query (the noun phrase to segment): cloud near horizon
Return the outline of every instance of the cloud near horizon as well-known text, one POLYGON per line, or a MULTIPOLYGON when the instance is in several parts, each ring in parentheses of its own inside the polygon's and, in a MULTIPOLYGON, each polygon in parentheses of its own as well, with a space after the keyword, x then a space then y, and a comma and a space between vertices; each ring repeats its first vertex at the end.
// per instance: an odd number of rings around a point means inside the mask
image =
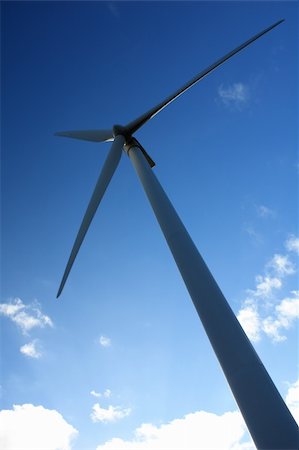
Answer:
MULTIPOLYGON (((132 440, 125 440, 119 437, 115 437, 97 446, 95 450, 196 450, 200 449, 211 450, 255 450, 255 446, 249 436, 242 416, 239 411, 226 412, 220 415, 205 411, 197 411, 185 415, 181 418, 176 418, 168 422, 157 425, 150 423, 144 423, 134 430, 132 440)), ((0 411, 0 447, 6 450, 71 450, 74 439, 78 437, 78 432, 72 425, 68 423, 58 411, 46 409, 42 406, 35 406, 31 404, 13 405, 13 409, 0 411)), ((299 422, 299 379, 293 383, 289 383, 285 401, 298 424, 299 422)))
POLYGON ((114 438, 97 447, 96 450, 196 450, 200 449, 211 450, 254 450, 254 446, 250 441, 242 442, 246 434, 246 426, 240 413, 236 411, 232 412, 227 412, 222 415, 219 415, 203 411, 199 411, 185 415, 183 418, 175 419, 167 423, 157 426, 150 423, 145 423, 136 429, 132 440, 124 440, 120 438, 114 438))
POLYGON ((13 410, 4 410, 0 411, 0 445, 3 450, 71 450, 72 444, 79 432, 71 425, 67 423, 60 413, 55 410, 51 410, 47 409, 42 406, 35 406, 31 404, 25 404, 21 405, 13 405, 13 410))
MULTIPOLYGON (((125 440, 119 437, 115 437, 97 446, 95 450, 196 450, 200 449, 209 450, 255 450, 256 448, 248 433, 245 423, 239 411, 226 412, 220 415, 205 411, 198 411, 187 414, 181 418, 174 419, 164 424, 156 425, 149 423, 144 423, 135 430, 132 440, 125 440)), ((290 383, 286 396, 286 402, 295 419, 299 424, 299 379, 293 383, 290 383)))

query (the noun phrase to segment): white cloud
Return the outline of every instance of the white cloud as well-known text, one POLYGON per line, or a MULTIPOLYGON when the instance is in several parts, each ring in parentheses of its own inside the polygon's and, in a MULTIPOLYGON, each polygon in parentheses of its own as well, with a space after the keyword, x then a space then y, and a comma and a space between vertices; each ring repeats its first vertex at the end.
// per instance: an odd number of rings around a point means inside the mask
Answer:
POLYGON ((99 339, 99 344, 104 347, 110 347, 111 345, 111 339, 108 337, 102 335, 99 339))
POLYGON ((37 359, 41 357, 42 355, 41 351, 37 348, 37 340, 35 340, 31 342, 20 347, 20 352, 29 357, 37 359))
POLYGON ((286 397, 286 403, 290 410, 293 416, 299 425, 299 378, 297 381, 290 385, 286 397))
POLYGON ((98 446, 96 450, 196 450, 200 449, 211 450, 254 450, 254 445, 250 442, 242 442, 245 436, 246 428, 240 412, 227 412, 221 416, 203 411, 188 414, 180 419, 175 419, 168 423, 157 426, 149 423, 143 424, 135 430, 134 437, 131 441, 127 441, 119 438, 115 438, 103 444, 98 446))
POLYGON ((103 394, 104 397, 106 398, 110 398, 111 394, 112 393, 110 389, 106 389, 103 394))
MULTIPOLYGON (((221 415, 216 414, 204 411, 197 411, 158 426, 150 423, 145 423, 136 429, 132 440, 126 440, 115 437, 108 441, 102 444, 97 446, 96 450, 197 450, 201 449, 208 450, 255 450, 255 446, 249 436, 243 419, 239 411, 227 412, 221 415)), ((290 385, 286 397, 286 403, 297 421, 299 422, 299 379, 296 382, 290 385)))
POLYGON ((4 315, 13 321, 21 330, 23 334, 27 334, 31 329, 36 327, 43 328, 46 326, 53 326, 52 320, 46 315, 42 314, 40 309, 40 305, 36 302, 29 305, 24 304, 21 299, 15 298, 8 303, 4 303, 0 304, 0 314, 4 315))
POLYGON ((99 403, 95 403, 92 408, 92 412, 90 416, 93 422, 104 422, 102 423, 114 422, 123 418, 127 416, 131 413, 131 408, 123 409, 119 406, 115 406, 109 405, 108 408, 102 408, 99 403))
POLYGON ((259 205, 261 206, 257 206, 257 212, 259 216, 259 217, 264 218, 271 218, 275 217, 275 212, 271 209, 263 205, 259 205))
POLYGON ((293 251, 299 254, 299 238, 293 235, 291 235, 285 243, 285 246, 288 251, 293 251))
POLYGON ((103 394, 99 392, 97 392, 94 390, 91 391, 90 394, 95 397, 99 398, 103 396, 103 397, 107 398, 111 398, 110 397, 112 393, 110 389, 106 389, 103 393, 103 394))
MULTIPOLYGON (((295 321, 299 316, 299 291, 291 290, 291 294, 280 300, 277 294, 282 290, 283 284, 285 278, 296 273, 296 266, 290 259, 289 255, 276 254, 265 264, 265 275, 257 275, 255 279, 255 288, 247 291, 247 297, 241 307, 237 316, 244 330, 252 342, 257 342, 261 339, 262 335, 267 336, 274 342, 283 342, 287 337, 283 332, 290 329, 295 321)), ((293 248, 295 246, 287 243, 297 240, 293 237, 289 239, 285 245, 293 248)))
POLYGON ((100 393, 95 391, 95 390, 91 390, 93 391, 90 391, 90 395, 94 396, 93 397, 99 398, 103 395, 100 393))
POLYGON ((262 329, 267 336, 271 338, 274 342, 281 342, 286 340, 286 336, 280 334, 281 323, 280 323, 279 319, 276 318, 276 319, 271 316, 270 316, 263 319, 262 324, 262 329))
POLYGON ((293 297, 289 297, 282 300, 279 304, 275 306, 275 317, 271 316, 267 317, 263 320, 262 327, 264 332, 276 342, 282 341, 286 339, 286 336, 279 334, 282 329, 286 330, 290 329, 293 324, 295 320, 299 318, 299 291, 292 291, 293 297))
POLYGON ((12 301, 13 302, 8 303, 4 303, 0 304, 0 313, 8 317, 11 317, 15 316, 18 312, 24 308, 24 305, 22 301, 18 298, 17 298, 12 301))
POLYGON ((293 294, 293 298, 285 298, 280 304, 276 306, 276 310, 280 316, 284 318, 287 321, 293 320, 295 318, 299 318, 299 291, 292 291, 291 293, 293 294))
POLYGON ((271 314, 267 314, 263 317, 261 312, 259 312, 257 303, 252 300, 247 299, 244 303, 237 316, 240 323, 249 338, 252 342, 258 342, 261 338, 261 334, 263 333, 273 340, 273 342, 281 342, 286 340, 286 336, 280 333, 284 330, 289 330, 293 325, 295 320, 299 318, 299 291, 291 291, 292 296, 285 298, 276 305, 270 305, 272 308, 271 314))
POLYGON ((273 269, 276 273, 278 275, 282 277, 287 275, 291 275, 295 273, 295 268, 294 264, 290 261, 288 256, 286 255, 275 254, 268 264, 268 267, 273 269))
POLYGON ((241 308, 237 316, 240 323, 247 335, 251 341, 256 342, 260 340, 261 321, 258 313, 257 309, 254 304, 247 304, 242 308, 241 308))
POLYGON ((257 275, 256 278, 256 289, 253 291, 248 291, 251 293, 255 296, 258 297, 269 298, 272 294, 274 289, 280 289, 282 285, 282 283, 280 279, 276 277, 265 276, 257 275))
POLYGON ((24 404, 22 405, 14 405, 12 410, 4 410, 0 411, 0 447, 5 450, 70 450, 72 440, 76 437, 78 433, 76 429, 65 421, 61 414, 54 410, 47 409, 42 406, 35 406, 31 404, 24 404))
POLYGON ((239 83, 234 83, 225 88, 222 84, 218 89, 218 94, 220 99, 224 105, 232 107, 239 109, 247 103, 249 99, 249 88, 244 83, 238 82, 239 83))

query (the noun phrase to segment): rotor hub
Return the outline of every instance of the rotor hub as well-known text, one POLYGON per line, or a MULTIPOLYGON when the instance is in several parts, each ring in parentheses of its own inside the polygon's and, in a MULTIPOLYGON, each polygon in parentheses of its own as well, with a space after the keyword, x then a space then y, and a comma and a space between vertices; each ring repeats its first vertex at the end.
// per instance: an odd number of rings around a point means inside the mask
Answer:
POLYGON ((125 138, 126 142, 129 142, 132 138, 132 136, 128 128, 124 126, 116 124, 117 125, 114 125, 112 129, 114 138, 119 135, 121 135, 125 138))

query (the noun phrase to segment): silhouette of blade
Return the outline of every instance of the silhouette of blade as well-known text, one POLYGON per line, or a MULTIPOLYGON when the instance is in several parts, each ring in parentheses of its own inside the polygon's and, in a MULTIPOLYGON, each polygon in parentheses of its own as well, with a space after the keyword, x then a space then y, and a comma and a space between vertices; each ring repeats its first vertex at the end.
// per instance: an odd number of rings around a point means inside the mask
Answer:
POLYGON ((182 87, 173 94, 168 97, 162 102, 145 113, 133 121, 128 124, 126 128, 127 128, 132 135, 135 132, 162 110, 178 97, 203 78, 225 62, 226 61, 249 45, 262 36, 277 26, 285 20, 282 19, 267 28, 254 36, 233 50, 228 53, 204 70, 198 74, 182 87))
POLYGON ((124 137, 119 135, 115 139, 103 167, 90 201, 85 214, 81 225, 71 252, 57 295, 57 299, 59 297, 62 291, 77 254, 83 241, 87 231, 102 198, 117 167, 120 160, 123 144, 124 146, 125 141, 124 137))
POLYGON ((71 138, 75 139, 84 140, 95 142, 102 142, 113 141, 113 134, 112 130, 82 130, 80 131, 64 131, 55 133, 55 136, 59 136, 71 138))

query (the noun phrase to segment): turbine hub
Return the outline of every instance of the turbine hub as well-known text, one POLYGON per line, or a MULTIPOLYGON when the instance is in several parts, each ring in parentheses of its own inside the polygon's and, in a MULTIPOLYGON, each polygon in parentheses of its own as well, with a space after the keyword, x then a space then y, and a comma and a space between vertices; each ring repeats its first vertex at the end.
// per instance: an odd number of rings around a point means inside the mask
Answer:
POLYGON ((132 137, 130 132, 127 127, 120 125, 117 124, 113 126, 112 131, 113 129, 113 134, 114 138, 119 135, 121 135, 125 138, 126 142, 130 141, 131 137, 132 137))

